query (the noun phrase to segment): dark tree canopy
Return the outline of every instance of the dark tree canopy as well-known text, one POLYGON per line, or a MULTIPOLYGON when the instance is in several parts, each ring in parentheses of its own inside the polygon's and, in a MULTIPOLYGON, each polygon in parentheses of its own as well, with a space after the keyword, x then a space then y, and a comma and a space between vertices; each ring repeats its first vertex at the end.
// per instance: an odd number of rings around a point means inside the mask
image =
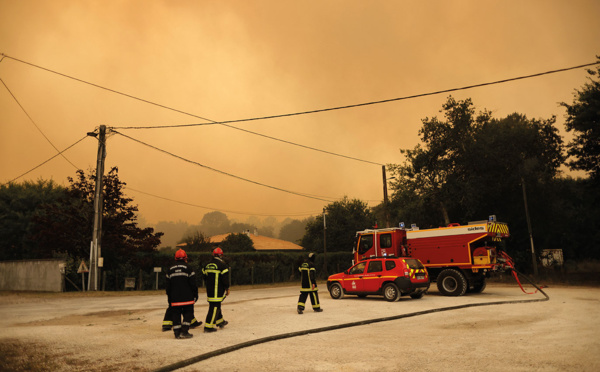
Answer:
POLYGON ((200 232, 196 231, 185 235, 183 239, 179 243, 186 243, 184 250, 188 251, 197 252, 212 252, 213 245, 210 243, 210 239, 200 232))
POLYGON ((254 252, 254 244, 251 238, 247 234, 243 233, 232 233, 227 236, 219 245, 225 253, 244 252, 254 252))
POLYGON ((309 251, 320 252, 324 252, 324 243, 326 243, 327 252, 336 252, 341 251, 348 252, 352 252, 352 246, 356 232, 368 228, 372 228, 376 222, 372 213, 367 204, 357 199, 350 200, 346 197, 340 201, 337 201, 325 207, 326 215, 326 241, 324 241, 324 236, 323 215, 319 215, 315 219, 308 222, 306 226, 306 232, 301 241, 301 246, 309 251))
MULTIPOLYGON (((567 152, 571 159, 567 164, 574 170, 582 170, 588 173, 592 179, 596 184, 600 182, 600 65, 594 70, 588 70, 589 78, 588 82, 580 89, 575 91, 572 104, 560 103, 567 111, 565 124, 567 131, 572 131, 574 135, 573 140, 567 144, 567 152)), ((597 58, 600 63, 600 55, 597 58)))
POLYGON ((312 219, 298 220, 294 220, 288 219, 284 222, 279 234, 279 238, 283 240, 289 241, 298 244, 300 244, 302 238, 305 232, 306 226, 312 219))
MULTIPOLYGON (((36 182, 11 183, 0 186, 0 260, 11 260, 39 258, 48 258, 49 254, 41 251, 36 241, 33 221, 35 217, 41 214, 46 207, 57 207, 66 196, 66 189, 50 181, 40 180, 36 182)), ((61 218, 75 218, 75 216, 61 216, 61 218)))
POLYGON ((200 228, 203 233, 207 236, 212 236, 226 233, 230 233, 231 224, 226 214, 222 212, 218 211, 214 211, 205 214, 202 218, 200 228))
POLYGON ((395 178, 390 184, 392 191, 392 214, 397 222, 414 222, 424 227, 435 227, 466 220, 486 218, 488 214, 501 214, 507 200, 519 200, 521 182, 535 182, 549 180, 556 176, 564 158, 562 152, 562 140, 554 126, 555 118, 544 120, 529 119, 523 115, 513 114, 501 119, 494 119, 487 110, 476 114, 471 100, 457 101, 449 97, 442 110, 445 120, 441 120, 436 117, 424 119, 420 133, 423 143, 412 150, 402 150, 406 157, 405 164, 388 166, 395 178))
MULTIPOLYGON (((86 175, 82 170, 78 170, 75 178, 68 177, 69 184, 64 197, 59 203, 45 204, 43 212, 33 219, 36 240, 40 249, 47 257, 53 252, 64 252, 73 257, 84 258, 89 257, 90 242, 92 238, 94 211, 93 207, 95 183, 96 179, 94 170, 86 175)), ((105 175, 103 183, 103 199, 101 248, 105 263, 105 267, 110 268, 134 259, 141 253, 151 253, 158 247, 162 233, 155 233, 152 228, 139 228, 136 223, 138 207, 132 204, 132 199, 125 196, 123 189, 126 183, 119 181, 118 170, 115 166, 105 175)))

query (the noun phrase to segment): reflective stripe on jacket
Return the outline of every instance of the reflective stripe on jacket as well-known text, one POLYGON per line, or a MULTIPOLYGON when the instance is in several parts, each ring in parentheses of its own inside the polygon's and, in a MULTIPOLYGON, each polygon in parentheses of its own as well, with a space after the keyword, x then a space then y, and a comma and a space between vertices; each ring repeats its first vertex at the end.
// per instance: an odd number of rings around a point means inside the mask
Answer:
POLYGON ((224 300, 226 291, 229 287, 229 269, 223 260, 217 257, 214 257, 205 267, 202 271, 204 276, 208 302, 220 302, 224 300))
POLYGON ((301 292, 315 291, 317 290, 316 275, 316 270, 312 262, 304 262, 299 268, 301 275, 301 292), (313 290, 312 286, 314 284, 315 288, 313 290))
POLYGON ((176 264, 169 268, 166 275, 166 291, 168 298, 168 302, 173 306, 184 306, 188 304, 193 304, 198 297, 198 291, 196 281, 195 273, 186 262, 178 261, 176 264))

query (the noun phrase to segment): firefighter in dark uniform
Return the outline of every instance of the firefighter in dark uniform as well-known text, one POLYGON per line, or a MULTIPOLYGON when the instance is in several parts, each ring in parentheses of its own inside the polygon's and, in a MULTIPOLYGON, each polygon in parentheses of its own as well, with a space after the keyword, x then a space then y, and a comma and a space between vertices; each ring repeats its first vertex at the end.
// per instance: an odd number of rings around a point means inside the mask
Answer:
POLYGON ((316 280, 316 271, 314 263, 316 255, 315 253, 310 253, 306 259, 299 268, 301 275, 301 287, 300 294, 297 306, 297 310, 298 314, 302 314, 305 308, 305 303, 309 295, 314 312, 320 312, 324 311, 320 307, 318 295, 318 290, 316 280))
MULTIPOLYGON (((173 326, 173 322, 172 307, 170 306, 166 309, 162 324, 162 330, 163 332, 167 331, 171 331, 173 326)), ((197 320, 194 315, 190 325, 190 329, 194 329, 202 324, 202 322, 197 320)))
POLYGON ((217 247, 213 251, 213 259, 207 264, 203 270, 204 279, 206 287, 207 299, 209 306, 208 312, 205 321, 204 332, 216 332, 217 328, 222 328, 229 323, 223 319, 221 308, 221 304, 225 297, 229 295, 229 269, 223 258, 223 253, 222 249, 217 247))
POLYGON ((190 267, 187 263, 187 254, 183 249, 179 249, 175 254, 176 264, 169 268, 166 277, 166 291, 170 309, 166 310, 172 314, 173 330, 176 338, 180 339, 191 338, 194 336, 188 332, 194 315, 194 304, 198 298, 198 290, 196 282, 195 272, 190 267))

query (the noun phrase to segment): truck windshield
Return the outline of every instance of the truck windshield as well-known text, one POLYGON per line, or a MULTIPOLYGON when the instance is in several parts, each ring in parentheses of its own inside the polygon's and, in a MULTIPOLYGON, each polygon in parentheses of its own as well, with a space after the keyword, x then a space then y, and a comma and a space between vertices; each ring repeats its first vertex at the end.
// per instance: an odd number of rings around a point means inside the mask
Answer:
POLYGON ((363 254, 365 253, 373 247, 373 236, 374 235, 370 234, 368 235, 364 235, 360 236, 358 250, 359 254, 363 254))

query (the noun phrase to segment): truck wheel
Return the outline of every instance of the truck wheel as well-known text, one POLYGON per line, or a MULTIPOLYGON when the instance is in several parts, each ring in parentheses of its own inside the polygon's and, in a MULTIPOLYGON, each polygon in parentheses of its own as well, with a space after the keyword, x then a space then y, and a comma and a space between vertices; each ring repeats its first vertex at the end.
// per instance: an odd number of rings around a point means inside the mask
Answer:
POLYGON ((445 269, 438 275, 437 280, 437 285, 438 289, 442 295, 449 296, 460 296, 464 295, 468 286, 466 279, 463 274, 458 271, 454 269, 445 269))
POLYGON ((334 299, 340 299, 344 297, 344 293, 342 288, 340 284, 336 282, 336 283, 331 284, 330 288, 329 289, 330 296, 334 299))
POLYGON ((392 283, 387 283, 383 288, 383 293, 384 297, 387 301, 392 302, 397 301, 400 297, 400 292, 396 284, 392 283))
POLYGON ((475 293, 482 293, 486 287, 486 281, 485 277, 483 278, 482 278, 478 281, 474 283, 470 292, 475 293))

